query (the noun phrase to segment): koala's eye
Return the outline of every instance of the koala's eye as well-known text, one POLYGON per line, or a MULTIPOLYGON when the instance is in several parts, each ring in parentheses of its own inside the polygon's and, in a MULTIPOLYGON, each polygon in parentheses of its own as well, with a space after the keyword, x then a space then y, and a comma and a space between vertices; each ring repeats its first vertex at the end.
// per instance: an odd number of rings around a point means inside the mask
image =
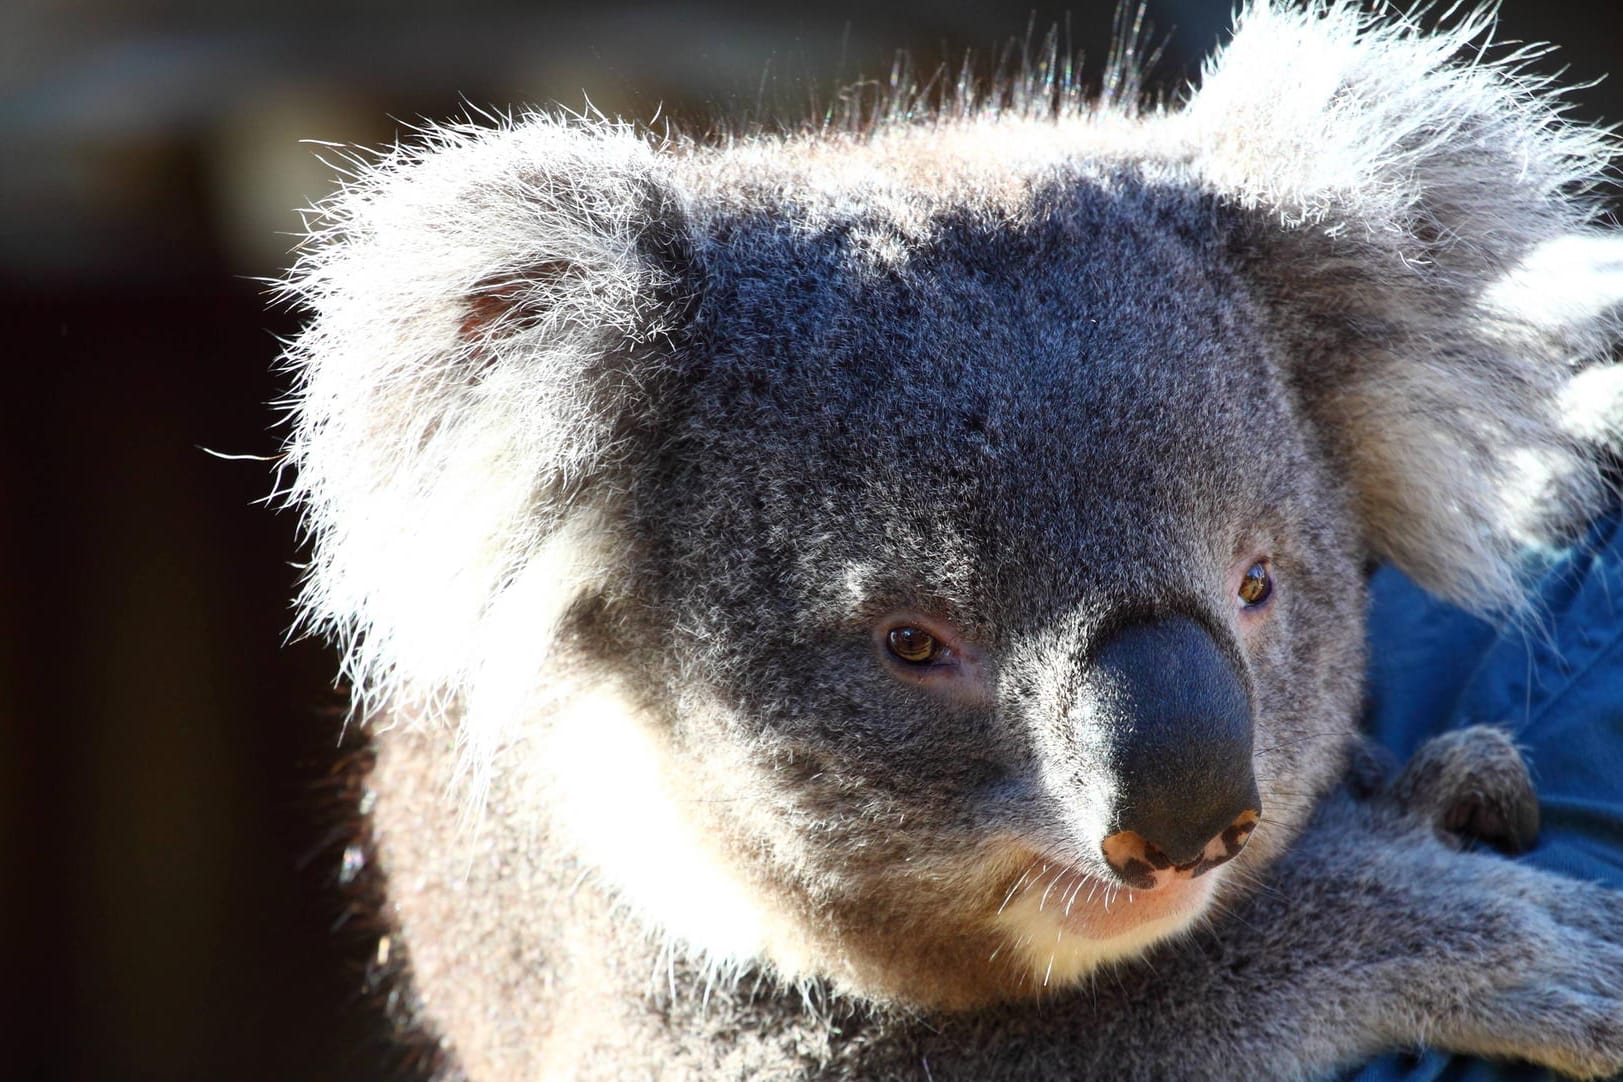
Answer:
POLYGON ((871 642, 879 654, 885 672, 896 679, 961 705, 980 709, 990 704, 991 694, 983 670, 981 651, 948 620, 905 611, 893 612, 873 625, 871 642))
POLYGON ((1249 567, 1242 578, 1237 593, 1239 598, 1246 607, 1255 607, 1264 603, 1271 595, 1273 587, 1266 563, 1258 560, 1249 567))
POLYGON ((900 660, 912 664, 923 664, 935 660, 943 651, 935 636, 920 628, 911 626, 894 628, 888 633, 886 641, 889 651, 900 660))

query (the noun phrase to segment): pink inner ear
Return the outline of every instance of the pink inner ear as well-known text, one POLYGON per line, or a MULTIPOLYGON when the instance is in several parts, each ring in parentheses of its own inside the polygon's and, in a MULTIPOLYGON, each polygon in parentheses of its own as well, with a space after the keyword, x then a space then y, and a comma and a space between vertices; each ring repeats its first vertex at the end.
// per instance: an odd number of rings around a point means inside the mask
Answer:
POLYGON ((488 326, 498 321, 508 309, 512 299, 512 292, 476 292, 468 298, 468 308, 458 328, 459 337, 466 339, 478 337, 488 326))
POLYGON ((459 336, 465 339, 475 338, 486 332, 499 321, 506 319, 521 325, 535 318, 540 312, 533 306, 537 294, 544 295, 547 288, 575 270, 574 265, 564 260, 549 260, 519 271, 507 273, 481 281, 470 292, 467 302, 467 311, 458 328, 459 336))

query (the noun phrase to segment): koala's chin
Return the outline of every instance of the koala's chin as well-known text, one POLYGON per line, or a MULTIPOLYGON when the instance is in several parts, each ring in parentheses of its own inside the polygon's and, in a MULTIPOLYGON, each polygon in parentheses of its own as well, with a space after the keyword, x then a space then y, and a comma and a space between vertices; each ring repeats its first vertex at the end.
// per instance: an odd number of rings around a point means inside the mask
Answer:
POLYGON ((1227 870, 1215 870, 1199 878, 1170 872, 1150 890, 1138 889, 1036 856, 1011 889, 1010 901, 998 911, 994 924, 1029 966, 1034 986, 1057 987, 1080 980, 1103 963, 1135 956, 1157 941, 1183 932, 1205 914, 1227 870))

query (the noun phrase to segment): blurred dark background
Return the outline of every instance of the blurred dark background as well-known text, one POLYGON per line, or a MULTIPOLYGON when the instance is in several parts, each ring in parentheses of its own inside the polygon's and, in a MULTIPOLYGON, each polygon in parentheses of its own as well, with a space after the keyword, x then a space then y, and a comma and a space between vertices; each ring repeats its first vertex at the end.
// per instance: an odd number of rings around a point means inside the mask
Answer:
MULTIPOLYGON (((386 144, 421 118, 458 117, 474 107, 556 103, 705 130, 719 117, 769 113, 799 118, 839 101, 839 87, 888 75, 899 48, 923 74, 972 52, 989 71, 1003 46, 1059 25, 1096 78, 1110 47, 1115 0, 1056 7, 943 0, 802 7, 776 2, 558 6, 502 0, 369 4, 291 0, 268 6, 185 0, 12 0, 0 6, 0 316, 11 339, 0 345, 0 509, 5 652, 0 657, 0 977, 12 1003, 0 1010, 0 1079, 375 1079, 401 1076, 364 980, 367 944, 337 885, 343 840, 333 798, 342 699, 330 684, 334 661, 318 643, 285 641, 298 557, 292 517, 263 506, 272 483, 267 461, 278 450, 276 353, 300 316, 269 304, 262 280, 287 264, 300 206, 325 193, 332 174, 309 141, 386 144)), ((1618 55, 1623 9, 1614 0, 1506 1, 1501 38, 1559 43, 1543 66, 1576 83, 1600 79, 1618 55)), ((1163 49, 1151 83, 1176 96, 1228 22, 1229 0, 1149 0, 1150 41, 1163 49)), ((1576 116, 1623 120, 1623 83, 1600 83, 1572 95, 1576 116)))

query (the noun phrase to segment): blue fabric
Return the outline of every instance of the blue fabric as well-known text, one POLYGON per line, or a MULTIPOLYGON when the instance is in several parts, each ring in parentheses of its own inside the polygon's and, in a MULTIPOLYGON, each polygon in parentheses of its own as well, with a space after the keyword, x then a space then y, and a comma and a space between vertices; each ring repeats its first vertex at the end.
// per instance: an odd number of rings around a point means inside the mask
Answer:
MULTIPOLYGON (((1403 760, 1435 733, 1478 722, 1508 726, 1530 757, 1541 801, 1542 827, 1537 847, 1522 859, 1557 872, 1623 888, 1623 527, 1616 513, 1595 524, 1584 543, 1554 557, 1534 586, 1534 605, 1528 616, 1512 626, 1495 626, 1432 599, 1394 569, 1382 568, 1372 579, 1370 687, 1367 727, 1373 737, 1403 760)), ((1555 1077, 1536 1068, 1491 1063, 1433 1052, 1385 1057, 1348 1076, 1356 1082, 1504 1082, 1555 1077)))

